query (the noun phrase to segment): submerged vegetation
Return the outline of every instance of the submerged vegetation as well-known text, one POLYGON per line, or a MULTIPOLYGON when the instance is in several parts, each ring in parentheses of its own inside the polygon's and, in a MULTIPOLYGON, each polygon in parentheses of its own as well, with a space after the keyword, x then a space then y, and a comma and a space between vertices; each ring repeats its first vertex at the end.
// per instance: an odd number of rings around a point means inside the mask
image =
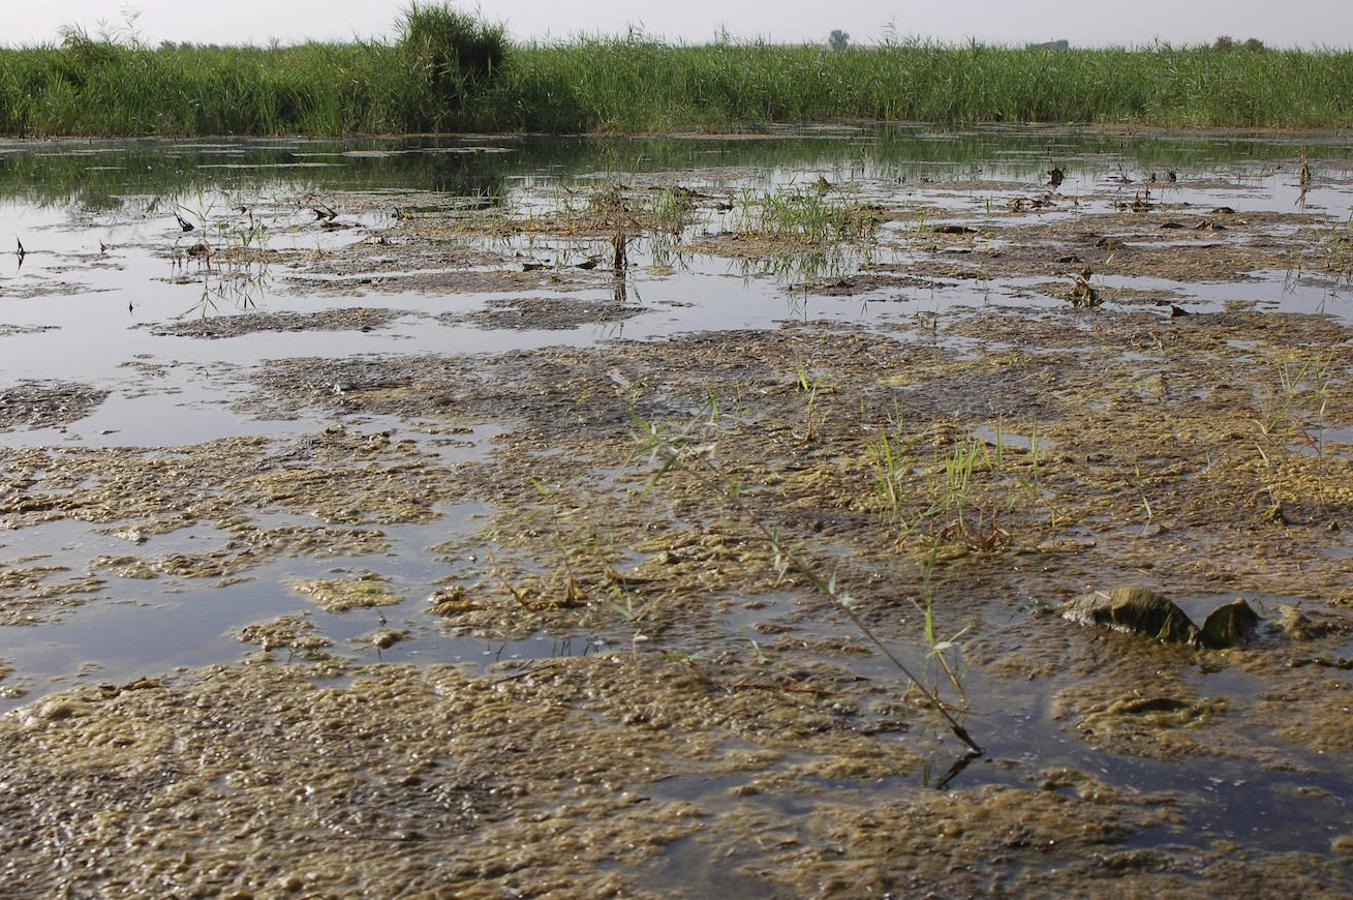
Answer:
POLYGON ((770 123, 852 119, 952 122, 1121 122, 1203 126, 1324 127, 1353 125, 1353 52, 1284 50, 1257 46, 1241 54, 1221 46, 1078 49, 1018 48, 908 41, 869 47, 796 46, 722 40, 706 45, 670 45, 635 32, 619 37, 581 37, 567 42, 511 44, 503 28, 439 4, 413 5, 402 15, 395 39, 266 47, 146 46, 131 27, 95 37, 80 28, 66 28, 58 45, 0 50, 0 132, 28 136, 75 134, 316 134, 420 132, 450 130, 629 131, 758 127, 770 123))

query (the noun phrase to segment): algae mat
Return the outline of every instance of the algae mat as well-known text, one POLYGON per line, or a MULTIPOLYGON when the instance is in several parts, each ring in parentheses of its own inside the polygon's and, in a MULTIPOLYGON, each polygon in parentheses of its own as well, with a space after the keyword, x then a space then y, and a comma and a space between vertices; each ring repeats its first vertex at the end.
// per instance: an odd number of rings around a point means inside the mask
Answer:
POLYGON ((324 169, 278 170, 272 162, 374 147, 318 142, 19 144, 0 158, 0 226, 26 247, 0 278, 0 742, 8 759, 0 820, 5 891, 16 895, 455 896, 1346 895, 1353 886, 1353 592, 1353 319, 1349 298, 1353 164, 1336 137, 850 129, 748 139, 493 141, 424 138, 381 144, 324 169))

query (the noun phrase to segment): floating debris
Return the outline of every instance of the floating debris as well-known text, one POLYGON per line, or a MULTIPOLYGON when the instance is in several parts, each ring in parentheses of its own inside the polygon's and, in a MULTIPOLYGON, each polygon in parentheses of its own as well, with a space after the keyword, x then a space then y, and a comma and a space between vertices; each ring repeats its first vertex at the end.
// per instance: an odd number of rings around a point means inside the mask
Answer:
POLYGON ((358 608, 373 608, 396 605, 404 599, 392 591, 389 579, 373 572, 364 572, 352 578, 313 579, 293 583, 293 590, 304 595, 330 613, 339 613, 358 608))
POLYGON ((1075 308, 1091 308, 1100 306, 1103 302, 1099 292, 1090 282, 1094 272, 1087 267, 1074 277, 1072 290, 1068 298, 1075 308))

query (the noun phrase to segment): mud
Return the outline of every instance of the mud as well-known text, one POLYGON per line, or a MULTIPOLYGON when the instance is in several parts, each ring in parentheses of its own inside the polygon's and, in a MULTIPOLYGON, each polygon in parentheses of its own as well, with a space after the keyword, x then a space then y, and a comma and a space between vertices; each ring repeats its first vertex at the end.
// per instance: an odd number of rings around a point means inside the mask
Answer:
POLYGON ((0 623, 10 626, 36 623, 94 598, 103 586, 103 580, 92 576, 81 576, 65 566, 14 566, 9 564, 0 567, 0 623))
POLYGON ((435 458, 410 439, 394 439, 382 432, 357 432, 338 427, 294 441, 236 438, 190 447, 152 450, 0 449, 5 468, 4 492, 0 494, 0 526, 14 531, 59 522, 88 523, 127 542, 127 552, 90 559, 84 578, 63 564, 0 569, 8 589, 3 595, 4 615, 9 623, 45 620, 97 593, 107 576, 129 579, 237 577, 278 558, 323 558, 386 553, 390 546, 382 529, 394 525, 433 521, 439 514, 433 507, 464 496, 451 473, 435 464, 435 458), (224 535, 204 548, 156 554, 166 537, 207 526, 224 535), (278 513, 315 518, 317 523, 274 521, 278 513), (131 553, 149 538, 153 538, 145 552, 131 553))
POLYGON ((30 300, 48 297, 80 295, 90 293, 91 289, 83 283, 71 281, 44 280, 36 283, 29 282, 13 285, 0 282, 0 297, 11 299, 30 300))
POLYGON ((879 757, 839 713, 808 732, 789 724, 822 703, 782 689, 748 690, 727 672, 650 659, 605 658, 559 662, 521 678, 472 679, 444 668, 247 665, 210 670, 183 678, 91 687, 59 695, 0 724, 0 740, 12 762, 6 814, 34 816, 26 834, 6 837, 6 882, 15 890, 349 893, 394 888, 490 896, 554 891, 656 895, 664 850, 683 844, 724 860, 719 869, 690 872, 693 882, 761 884, 769 890, 844 895, 887 890, 1000 891, 1176 889, 1202 877, 1212 888, 1334 896, 1338 864, 1304 857, 1260 860, 1219 847, 1196 851, 1114 849, 1132 835, 1179 820, 1174 797, 1119 791, 1076 771, 1045 770, 1037 786, 920 793, 909 800, 862 810, 842 802, 851 785, 915 763, 879 757), (711 804, 673 797, 668 784, 695 776, 746 784, 731 800, 711 804), (760 799, 766 790, 795 795, 810 814, 783 821, 760 799), (59 819, 31 802, 52 790, 67 796, 59 819), (92 864, 57 868, 73 844, 92 864), (838 787, 828 792, 812 785, 825 767, 838 787))
POLYGON ((399 312, 385 309, 349 308, 308 314, 286 313, 251 313, 240 315, 205 318, 154 326, 152 330, 155 335, 218 339, 265 332, 335 331, 356 331, 365 332, 385 327, 400 316, 399 312))
MULTIPOLYGON (((368 292, 430 294, 502 292, 533 290, 575 290, 599 283, 600 273, 590 273, 596 262, 584 268, 572 263, 587 261, 586 255, 576 259, 552 258, 547 264, 533 254, 490 246, 478 248, 466 244, 466 236, 486 237, 498 230, 487 217, 449 225, 445 219, 419 217, 396 213, 393 222, 386 223, 378 235, 344 245, 341 251, 316 255, 289 269, 284 282, 294 293, 357 296, 368 292)), ((503 226, 504 238, 521 233, 516 226, 503 226)), ((353 199, 345 195, 332 201, 346 207, 353 199)), ((416 203, 416 198, 401 198, 416 203)))
POLYGON ((237 637, 243 642, 256 645, 265 653, 280 649, 312 655, 332 646, 333 642, 318 632, 313 622, 303 616, 284 616, 273 620, 252 624, 240 630, 237 637))
POLYGON ((397 605, 401 599, 391 590, 388 580, 372 572, 362 572, 351 577, 309 580, 293 584, 294 591, 305 596, 329 613, 339 613, 354 609, 397 605))
POLYGON ((23 698, 28 690, 30 682, 26 679, 13 677, 13 666, 8 660, 0 660, 0 698, 13 699, 23 698))
MULTIPOLYGON (((658 511, 633 505, 644 486, 642 468, 600 483, 587 473, 614 470, 634 455, 632 410, 667 419, 717 441, 722 477, 745 484, 742 499, 792 541, 836 548, 835 566, 869 619, 898 640, 906 640, 907 607, 894 585, 915 583, 915 559, 933 546, 944 562, 934 588, 954 629, 971 626, 969 649, 981 666, 1051 676, 1074 658, 1102 676, 1105 695, 1069 687, 1053 707, 1093 746, 1151 757, 1239 755, 1261 765, 1296 766, 1292 754, 1239 738, 1253 729, 1278 727, 1296 743, 1322 748, 1341 731, 1328 716, 1340 716, 1350 686, 1300 671, 1277 675, 1296 650, 1277 634, 1243 650, 1173 652, 1101 639, 1044 618, 990 631, 984 597, 1031 594, 1050 603, 1112 573, 1155 572, 1172 595, 1267 594, 1302 597, 1342 624, 1323 638, 1331 649, 1351 633, 1337 609, 1349 602, 1343 568, 1321 563, 1344 539, 1330 524, 1348 517, 1343 462, 1280 451, 1264 466, 1261 441, 1229 437, 1250 432, 1269 401, 1262 390, 1196 396, 1193 387, 1252 376, 1262 340, 1281 358, 1292 352, 1282 318, 1255 314, 1207 328, 1159 334, 1157 320, 1100 320, 1101 339, 1112 348, 1163 340, 1168 352, 1154 377, 1140 362, 1088 361, 1081 351, 1022 359, 1007 350, 974 358, 907 345, 852 329, 792 326, 775 333, 730 333, 580 352, 565 351, 437 369, 418 359, 364 363, 343 398, 309 390, 293 373, 314 372, 320 360, 288 362, 265 381, 270 398, 385 415, 502 415, 498 391, 511 392, 523 447, 506 444, 466 483, 499 506, 531 511, 500 516, 491 533, 499 547, 491 571, 433 599, 437 614, 455 628, 510 637, 538 630, 601 629, 626 618, 646 641, 678 642, 709 615, 709 592, 746 596, 807 585, 779 576, 765 540, 720 503, 718 481, 688 471, 668 474, 658 511), (977 429, 1001 424, 1012 433, 1037 433, 1045 451, 983 445, 968 513, 982 523, 969 531, 932 512, 944 462, 977 429), (1183 677, 1197 665, 1260 672, 1282 684, 1290 716, 1273 703, 1248 706, 1172 692, 1160 674, 1167 661, 1183 677), (887 428, 908 458, 897 511, 881 509, 875 446, 887 428), (830 360, 830 391, 812 414, 793 373, 801 360, 830 360), (712 432, 711 411, 697 412, 701 396, 727 396, 712 432), (970 393, 973 378, 999 392, 1000 403, 970 393), (901 424, 888 422, 898 402, 906 412, 901 424), (635 551, 643 561, 625 568, 619 562, 635 551), (986 552, 996 526, 1004 537, 986 552)), ((850 659, 860 645, 789 636, 766 643, 766 651, 850 659)), ((1035 340, 1043 348, 1084 345, 1080 319, 1071 313, 1045 318, 1035 340)), ((1285 413, 1299 418, 1316 411, 1299 401, 1285 413)), ((1213 601, 1196 614, 1202 618, 1234 596, 1213 601)), ((1008 341, 1013 329, 992 324, 1008 341)))
POLYGON ((0 431, 56 427, 69 424, 85 417, 106 399, 108 392, 85 384, 54 382, 24 382, 0 390, 0 431))
POLYGON ((582 288, 583 278, 571 271, 467 271, 421 272, 384 276, 360 276, 349 279, 318 278, 301 275, 287 277, 287 285, 299 293, 329 296, 359 296, 368 291, 396 294, 496 293, 529 290, 582 288))
POLYGON ((1313 214, 1281 213, 1208 217, 1179 215, 1176 209, 1129 214, 1079 214, 1051 221, 992 223, 967 236, 947 237, 943 246, 927 240, 933 235, 921 232, 908 243, 928 254, 911 272, 919 276, 941 279, 980 279, 1066 275, 1088 266, 1094 274, 1201 283, 1246 280, 1255 271, 1288 269, 1300 265, 1303 257, 1315 258, 1316 248, 1311 240, 1321 220, 1313 214))
MULTIPOLYGON (((0 867, 15 893, 558 896, 1169 895, 1341 896, 1349 890, 1353 745, 1349 732, 1353 478, 1353 329, 1347 316, 1284 309, 1268 290, 1288 272, 1330 259, 1331 217, 1314 210, 1240 209, 1250 182, 1189 169, 1133 209, 1149 170, 1125 186, 1106 170, 1051 194, 1041 165, 1026 177, 852 176, 850 166, 795 175, 870 234, 822 242, 756 230, 734 165, 625 180, 522 185, 501 201, 420 190, 333 190, 244 207, 272 228, 272 280, 295 306, 138 329, 137 378, 185 379, 185 370, 154 358, 157 340, 280 332, 288 343, 257 360, 210 356, 190 370, 241 434, 164 446, 15 444, 0 449, 0 622, 59 637, 121 600, 152 624, 176 619, 184 599, 223 621, 217 664, 148 663, 129 673, 30 676, 22 643, 5 647, 0 690, 31 693, 0 719, 8 786, 0 805, 0 867), (1178 629, 1056 614, 1072 598, 1125 584, 1165 598, 1178 629), (935 706, 879 645, 933 688, 985 752, 970 758, 935 706), (1079 275, 1103 295, 1101 306, 1076 310, 1061 298, 1079 275), (678 299, 655 307, 615 298, 616 286, 678 299), (315 310, 314 299, 349 294, 365 305, 315 310), (352 229, 327 229, 306 210, 323 207, 352 229), (618 228, 630 261, 612 273, 618 228)), ((79 383, 25 381, 27 410, 74 404, 79 383)), ((75 426, 102 397, 71 419, 12 418, 24 427, 75 426)), ((204 354, 246 342, 199 342, 204 354)))
POLYGON ((15 335, 37 334, 47 331, 57 330, 56 326, 26 326, 6 324, 0 324, 0 337, 5 337, 15 335))
POLYGON ((466 314, 448 314, 438 318, 448 324, 470 324, 483 329, 536 330, 568 330, 590 325, 621 322, 645 312, 643 307, 622 303, 556 299, 521 298, 508 300, 490 301, 488 309, 466 314))

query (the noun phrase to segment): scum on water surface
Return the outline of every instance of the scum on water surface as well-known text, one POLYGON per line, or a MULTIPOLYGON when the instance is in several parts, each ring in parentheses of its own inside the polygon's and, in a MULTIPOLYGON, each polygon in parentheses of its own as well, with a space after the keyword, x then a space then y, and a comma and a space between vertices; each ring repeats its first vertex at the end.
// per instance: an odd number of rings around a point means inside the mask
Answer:
POLYGON ((0 240, 12 230, 27 252, 0 270, 0 648, 5 883, 22 890, 376 893, 395 887, 463 894, 1145 893, 1339 894, 1350 887, 1353 771, 1349 524, 1353 517, 1353 396, 1347 224, 1353 193, 1347 150, 1327 136, 1129 136, 1047 130, 944 133, 819 131, 753 140, 506 141, 497 153, 443 152, 488 144, 424 139, 375 146, 288 142, 7 145, 0 159, 0 240), (1260 622, 1219 650, 1077 624, 1055 614, 1065 600, 1126 585, 1159 591, 1195 622, 1240 596, 1260 622), (822 589, 928 681, 986 752, 967 759, 936 711, 822 589), (1317 175, 1303 192, 1294 163, 1304 148, 1317 175), (274 168, 322 153, 328 168, 274 168))

